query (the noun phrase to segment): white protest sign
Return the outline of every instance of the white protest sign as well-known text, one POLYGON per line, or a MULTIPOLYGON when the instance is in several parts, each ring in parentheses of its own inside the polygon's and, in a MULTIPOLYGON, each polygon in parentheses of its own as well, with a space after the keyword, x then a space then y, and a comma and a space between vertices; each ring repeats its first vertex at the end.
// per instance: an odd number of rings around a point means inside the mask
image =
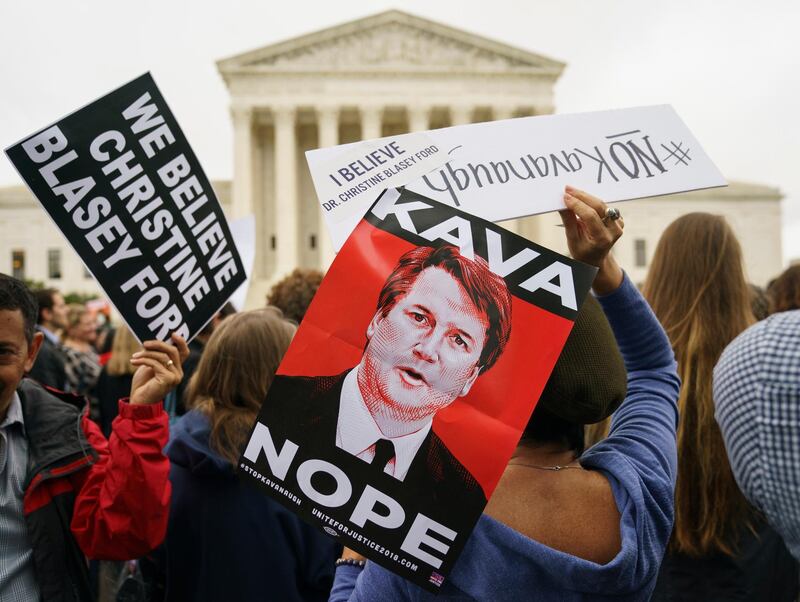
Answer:
POLYGON ((333 147, 307 152, 306 156, 316 191, 332 236, 334 247, 337 251, 380 193, 385 189, 399 187, 445 164, 447 157, 425 132, 406 134, 333 147))
MULTIPOLYGON (((588 113, 530 117, 444 128, 425 132, 441 155, 447 154, 447 163, 405 184, 406 188, 491 221, 499 221, 563 209, 563 189, 567 184, 584 189, 609 202, 633 199, 726 185, 724 178, 671 106, 659 105, 588 113)), ((342 153, 342 146, 306 152, 314 183, 329 176, 321 167, 342 153)), ((339 248, 359 219, 335 221, 326 213, 335 248, 339 248)), ((403 135, 392 139, 402 146, 403 135)))
POLYGON ((237 311, 242 311, 245 306, 253 269, 256 248, 255 231, 255 216, 251 214, 228 223, 234 243, 242 261, 247 279, 236 291, 231 297, 229 301, 237 311))

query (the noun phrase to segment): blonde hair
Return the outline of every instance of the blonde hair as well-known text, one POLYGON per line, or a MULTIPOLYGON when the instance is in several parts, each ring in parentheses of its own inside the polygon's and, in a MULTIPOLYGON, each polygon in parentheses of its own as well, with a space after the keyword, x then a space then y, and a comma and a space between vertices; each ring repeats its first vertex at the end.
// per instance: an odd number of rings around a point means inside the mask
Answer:
POLYGON ((751 310, 749 290, 743 270, 741 248, 732 230, 723 217, 704 213, 691 213, 679 218, 667 227, 657 246, 643 292, 669 337, 675 354, 682 383, 678 402, 680 418, 677 434, 678 472, 675 496, 675 523, 669 546, 671 550, 694 556, 720 551, 730 555, 734 553, 738 528, 752 525, 753 512, 734 480, 719 428, 715 421, 712 394, 712 371, 724 348, 740 333, 755 321, 751 310))
POLYGON ((285 319, 275 307, 234 314, 226 319, 216 329, 206 345, 196 371, 187 388, 187 407, 196 409, 205 415, 211 423, 210 448, 235 466, 246 443, 246 438, 265 398, 281 360, 297 328, 285 319))
POLYGON ((84 304, 73 303, 68 305, 67 310, 67 331, 80 325, 81 318, 86 314, 91 312, 84 304))
POLYGON ((110 358, 106 365, 106 370, 109 375, 113 376, 117 376, 129 374, 134 374, 136 368, 130 362, 131 356, 141 348, 140 344, 133 334, 126 326, 123 325, 116 329, 113 340, 110 358))

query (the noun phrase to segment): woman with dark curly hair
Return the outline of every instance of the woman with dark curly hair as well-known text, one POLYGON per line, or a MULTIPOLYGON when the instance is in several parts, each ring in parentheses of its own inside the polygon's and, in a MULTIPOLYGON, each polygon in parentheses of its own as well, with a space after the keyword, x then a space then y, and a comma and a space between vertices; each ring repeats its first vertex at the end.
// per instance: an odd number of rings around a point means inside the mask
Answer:
POLYGON ((282 311, 285 317, 299 324, 302 320, 323 278, 324 274, 318 270, 298 268, 273 286, 267 298, 267 304, 276 307, 282 311))

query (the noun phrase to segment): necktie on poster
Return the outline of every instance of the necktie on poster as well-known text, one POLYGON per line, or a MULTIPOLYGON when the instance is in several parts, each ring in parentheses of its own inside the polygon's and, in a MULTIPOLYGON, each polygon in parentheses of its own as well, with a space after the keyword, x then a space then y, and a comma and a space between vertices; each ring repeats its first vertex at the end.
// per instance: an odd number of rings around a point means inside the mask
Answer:
POLYGON ((296 514, 359 553, 431 591, 440 590, 500 478, 556 362, 597 269, 565 257, 480 218, 407 190, 389 189, 380 196, 350 236, 326 274, 278 370, 240 460, 239 473, 296 514), (374 445, 374 454, 362 453, 374 445))

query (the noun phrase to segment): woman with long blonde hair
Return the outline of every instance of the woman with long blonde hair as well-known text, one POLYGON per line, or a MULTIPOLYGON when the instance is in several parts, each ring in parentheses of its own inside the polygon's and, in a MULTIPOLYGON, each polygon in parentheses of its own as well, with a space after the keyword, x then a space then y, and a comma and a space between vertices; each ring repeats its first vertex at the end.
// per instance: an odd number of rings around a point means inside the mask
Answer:
POLYGON ((210 337, 187 391, 187 406, 191 409, 177 423, 166 451, 171 462, 172 502, 165 548, 167 584, 166 599, 200 601, 273 599, 278 600, 327 600, 333 576, 333 564, 337 550, 336 544, 274 501, 242 483, 236 474, 238 461, 281 360, 293 337, 296 326, 283 318, 279 310, 269 308, 234 314, 223 320, 210 337))
POLYGON ((743 270, 741 248, 732 230, 723 217, 704 213, 692 213, 680 217, 667 227, 658 244, 642 291, 666 331, 674 351, 682 384, 678 403, 680 419, 677 431, 678 457, 674 528, 655 591, 653 600, 793 600, 797 587, 796 567, 781 541, 764 523, 756 510, 749 505, 734 480, 720 431, 715 421, 712 394, 712 371, 724 348, 739 334, 755 321, 751 310, 749 289, 743 270))
POLYGON ((98 401, 99 421, 104 434, 110 436, 112 422, 118 413, 118 407, 117 400, 127 395, 126 391, 130 390, 133 377, 137 367, 131 363, 132 355, 142 348, 140 344, 131 331, 124 324, 116 329, 113 339, 111 353, 108 361, 102 369, 94 390, 94 396, 98 401))

